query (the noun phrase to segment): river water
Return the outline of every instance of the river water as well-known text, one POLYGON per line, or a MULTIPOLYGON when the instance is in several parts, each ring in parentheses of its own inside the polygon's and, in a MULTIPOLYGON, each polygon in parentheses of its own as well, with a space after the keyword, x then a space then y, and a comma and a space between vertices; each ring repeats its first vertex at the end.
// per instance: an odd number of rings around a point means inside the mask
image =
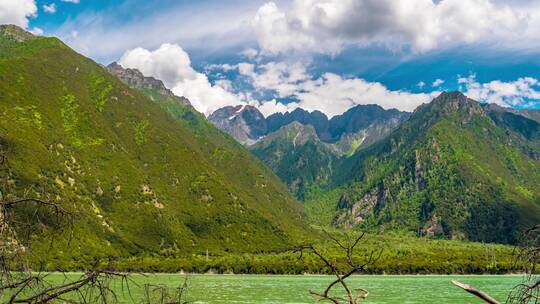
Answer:
MULTIPOLYGON (((434 275, 404 275, 400 276, 380 275, 374 276, 354 276, 348 280, 351 287, 355 288, 360 287, 369 290, 368 300, 360 303, 407 303, 411 304, 422 303, 450 304, 467 303, 484 303, 450 283, 453 278, 484 291, 496 299, 503 303, 512 287, 521 281, 522 277, 518 275, 452 275, 448 276, 434 275)), ((309 294, 309 290, 322 291, 334 277, 328 276, 283 276, 261 275, 192 275, 188 277, 189 287, 189 299, 199 303, 250 303, 259 304, 282 303, 315 303, 315 299, 309 294)), ((164 283, 174 285, 182 281, 182 276, 174 275, 158 275, 144 278, 145 282, 164 283)))

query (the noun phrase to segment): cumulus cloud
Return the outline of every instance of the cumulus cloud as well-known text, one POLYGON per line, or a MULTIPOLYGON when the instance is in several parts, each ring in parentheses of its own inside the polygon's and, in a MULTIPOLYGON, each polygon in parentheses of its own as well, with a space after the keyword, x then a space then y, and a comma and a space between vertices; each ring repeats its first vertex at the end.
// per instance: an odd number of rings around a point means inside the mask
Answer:
POLYGON ((479 101, 498 104, 498 105, 508 107, 531 107, 537 105, 540 98, 540 81, 531 77, 525 77, 509 82, 505 82, 497 80, 486 83, 480 83, 476 80, 476 76, 473 74, 467 77, 461 77, 457 79, 460 86, 460 90, 465 93, 468 97, 479 101))
MULTIPOLYGON (((319 110, 331 117, 342 113, 358 104, 377 104, 387 109, 394 108, 406 111, 412 111, 421 104, 429 102, 441 93, 436 89, 445 82, 437 78, 432 84, 434 91, 427 93, 414 93, 403 90, 391 90, 381 83, 354 77, 346 77, 332 73, 325 73, 317 77, 309 73, 309 62, 273 61, 262 63, 243 62, 238 64, 213 64, 205 67, 206 72, 220 75, 218 71, 237 72, 241 80, 246 82, 251 88, 242 87, 244 92, 237 92, 231 78, 220 78, 212 83, 205 74, 197 71, 193 68, 188 54, 177 44, 164 44, 152 51, 140 47, 125 52, 118 62, 124 66, 141 70, 145 74, 163 80, 166 86, 172 89, 175 94, 189 98, 196 109, 208 115, 219 108, 229 105, 250 104, 258 107, 265 116, 278 112, 288 112, 300 107, 309 111, 319 110), (279 99, 253 100, 251 93, 264 92, 279 99)), ((473 74, 468 77, 459 77, 458 81, 459 89, 472 98, 480 101, 496 103, 505 106, 530 106, 531 102, 540 100, 540 82, 534 78, 521 78, 512 82, 493 81, 488 83, 479 83, 473 74)), ((419 86, 427 86, 422 81, 419 86)))
POLYGON ((330 116, 339 115, 355 105, 364 104, 377 104, 387 109, 394 108, 405 111, 413 111, 417 106, 430 101, 441 92, 423 93, 413 93, 400 90, 394 91, 389 89, 381 83, 375 82, 371 82, 358 78, 344 78, 339 75, 331 73, 325 73, 320 78, 304 83, 296 94, 299 106, 308 110, 318 110, 323 112, 330 116))
POLYGON ((239 73, 250 78, 251 84, 258 90, 271 90, 276 92, 279 97, 288 97, 296 92, 299 84, 307 81, 310 77, 307 72, 306 65, 300 62, 288 63, 290 62, 270 62, 256 66, 250 63, 240 63, 238 66, 239 73))
POLYGON ((199 111, 207 115, 219 108, 229 105, 236 105, 245 103, 247 97, 227 91, 225 83, 217 83, 212 85, 205 74, 198 72, 192 68, 189 56, 181 47, 175 44, 164 44, 154 51, 147 50, 143 48, 137 48, 126 51, 119 61, 122 66, 129 68, 135 68, 140 70, 143 74, 154 77, 159 79, 178 96, 184 96, 189 99, 194 107, 199 111))
POLYGON ((44 4, 43 7, 43 11, 47 13, 53 14, 56 13, 57 9, 55 2, 50 4, 44 4))
POLYGON ((257 50, 253 48, 247 48, 241 52, 242 55, 250 59, 252 59, 258 56, 259 53, 258 50, 257 50))
POLYGON ((34 0, 0 0, 0 24, 13 24, 17 25, 26 29, 28 26, 28 19, 36 16, 37 12, 37 7, 34 0))
POLYGON ((445 81, 441 79, 436 79, 432 84, 433 87, 438 87, 445 83, 445 81))
POLYGON ((38 27, 34 27, 30 32, 35 35, 40 36, 44 34, 44 33, 43 29, 42 29, 38 27))
MULTIPOLYGON (((414 93, 403 90, 391 90, 381 83, 354 77, 346 77, 332 73, 325 73, 319 76, 313 76, 309 71, 309 63, 284 61, 260 63, 243 62, 238 64, 207 65, 205 71, 219 74, 220 70, 228 72, 236 71, 241 79, 252 87, 244 88, 244 92, 236 91, 231 78, 221 78, 211 83, 206 75, 193 69, 189 56, 180 46, 173 44, 164 44, 154 51, 138 48, 127 51, 118 62, 126 67, 137 68, 145 74, 163 80, 166 86, 172 89, 175 94, 189 98, 196 109, 208 115, 219 108, 229 105, 250 104, 258 107, 265 116, 278 112, 287 112, 299 107, 309 111, 319 110, 331 117, 342 113, 352 107, 362 104, 377 104, 387 109, 394 108, 405 111, 412 111, 421 104, 429 102, 441 93, 436 89, 445 82, 437 78, 432 84, 434 91, 427 93, 414 93), (253 100, 251 93, 264 92, 281 99, 263 100, 253 100)), ((479 83, 473 75, 458 78, 459 89, 470 97, 479 101, 496 103, 505 106, 531 106, 532 102, 540 100, 540 83, 537 79, 528 77, 511 82, 493 81, 486 83, 479 83)))
POLYGON ((300 107, 298 103, 294 102, 289 103, 285 104, 277 101, 274 99, 270 101, 263 101, 259 103, 257 107, 258 107, 259 111, 266 117, 270 116, 272 114, 280 112, 280 113, 284 113, 293 111, 295 109, 300 107))
POLYGON ((80 0, 61 0, 61 2, 72 3, 76 4, 80 3, 80 0))
POLYGON ((289 9, 280 8, 275 2, 269 2, 261 6, 252 20, 252 24, 259 44, 263 52, 275 54, 290 51, 309 51, 336 54, 348 45, 382 45, 394 50, 409 48, 417 52, 429 51, 443 44, 471 43, 489 39, 496 41, 502 37, 514 37, 527 29, 527 25, 532 24, 533 19, 540 19, 540 10, 536 7, 514 8, 488 0, 399 0, 294 0, 289 9))
POLYGON ((358 78, 348 78, 332 73, 326 73, 318 77, 313 77, 308 71, 307 64, 296 62, 270 62, 262 64, 242 63, 235 66, 238 70, 240 75, 245 76, 255 91, 271 91, 276 96, 293 102, 284 103, 274 100, 259 102, 258 107, 265 116, 273 113, 290 111, 300 107, 309 111, 318 110, 330 116, 339 115, 357 104, 377 104, 387 109, 392 108, 408 111, 412 111, 419 105, 429 101, 436 96, 439 92, 417 94, 400 90, 394 91, 377 82, 371 82, 358 78))

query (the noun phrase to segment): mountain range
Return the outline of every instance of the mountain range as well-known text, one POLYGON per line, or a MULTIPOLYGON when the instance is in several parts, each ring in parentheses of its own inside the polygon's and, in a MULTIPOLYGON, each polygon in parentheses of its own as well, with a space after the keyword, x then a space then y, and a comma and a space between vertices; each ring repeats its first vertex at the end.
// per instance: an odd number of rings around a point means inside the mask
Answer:
POLYGON ((341 115, 335 116, 329 119, 325 114, 319 111, 309 112, 300 108, 284 113, 275 113, 265 118, 261 112, 255 107, 250 105, 240 105, 238 106, 228 106, 217 110, 208 117, 209 121, 222 130, 228 133, 241 143, 247 146, 263 141, 266 136, 291 123, 296 122, 305 125, 312 125, 319 139, 324 142, 336 146, 336 154, 353 153, 360 146, 367 146, 381 138, 397 126, 411 114, 393 109, 385 110, 377 105, 358 105, 350 109, 341 115))
MULTIPOLYGON (((0 114, 0 152, 7 160, 1 166, 0 191, 3 199, 33 196, 56 201, 75 214, 74 238, 60 250, 51 250, 36 237, 34 250, 44 256, 52 255, 63 264, 95 257, 188 254, 206 251, 244 253, 283 248, 315 235, 309 224, 382 232, 401 231, 429 237, 515 244, 521 230, 540 221, 540 111, 510 109, 471 100, 459 92, 446 92, 410 113, 384 109, 376 105, 359 105, 331 118, 318 111, 296 110, 264 117, 257 108, 247 105, 225 107, 206 117, 194 109, 186 98, 174 95, 161 81, 115 63, 104 67, 77 53, 55 38, 38 37, 13 26, 0 26, 0 114)), ((23 208, 17 211, 22 220, 29 215, 29 211, 23 208)), ((44 228, 43 234, 62 233, 44 228)))
MULTIPOLYGON (((418 108, 412 114, 383 109, 377 106, 356 106, 345 113, 329 120, 320 112, 309 112, 299 109, 289 113, 272 115, 266 118, 266 134, 259 132, 248 147, 277 173, 299 200, 306 201, 305 206, 311 219, 318 224, 346 228, 359 228, 378 231, 399 230, 411 231, 420 236, 438 237, 489 242, 514 243, 521 230, 540 221, 540 127, 538 110, 520 110, 479 103, 458 92, 449 92, 418 108)), ((248 119, 243 121, 243 130, 250 130, 248 119)), ((242 117, 243 108, 238 107, 237 117, 242 117)), ((260 117, 257 124, 262 125, 260 117)))
POLYGON ((257 108, 249 105, 234 107, 230 106, 219 109, 209 116, 209 121, 247 147, 258 157, 274 170, 279 177, 285 182, 298 199, 305 200, 311 187, 327 187, 330 181, 330 177, 333 173, 334 163, 344 156, 351 155, 357 150, 366 148, 389 133, 409 117, 410 113, 393 110, 386 110, 376 105, 359 105, 352 108, 341 115, 334 116, 330 120, 323 112, 315 111, 311 112, 298 108, 291 112, 273 114, 265 118, 257 108))

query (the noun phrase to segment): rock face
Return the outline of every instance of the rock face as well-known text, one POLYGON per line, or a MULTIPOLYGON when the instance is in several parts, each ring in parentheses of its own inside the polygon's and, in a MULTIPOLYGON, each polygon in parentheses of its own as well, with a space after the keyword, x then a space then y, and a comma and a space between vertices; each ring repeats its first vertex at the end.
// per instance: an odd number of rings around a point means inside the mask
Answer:
POLYGON ((142 90, 146 90, 153 91, 163 96, 172 97, 176 97, 178 101, 186 105, 191 105, 188 99, 174 95, 172 91, 165 87, 162 81, 151 77, 147 77, 142 74, 138 69, 124 68, 115 61, 106 67, 108 71, 112 74, 116 76, 123 82, 130 87, 135 89, 142 90))
MULTIPOLYGON (((339 140, 343 134, 356 133, 363 130, 367 130, 375 125, 382 126, 387 126, 388 130, 393 129, 399 125, 404 120, 409 117, 410 113, 398 111, 394 109, 386 110, 377 105, 357 105, 341 115, 335 116, 329 121, 329 127, 328 132, 331 136, 331 140, 339 140)), ((376 132, 373 136, 378 138, 370 141, 373 142, 377 140, 380 135, 387 135, 387 132, 382 132, 386 134, 376 134, 380 132, 376 132)))
POLYGON ((258 141, 262 137, 267 134, 267 123, 261 112, 256 108, 252 106, 228 106, 220 109, 211 114, 207 119, 218 128, 234 137, 236 140, 245 145, 251 145, 258 141))
POLYGON ((25 31, 19 27, 14 25, 0 25, 0 36, 17 42, 23 42, 27 40, 35 38, 35 36, 30 33, 25 31))

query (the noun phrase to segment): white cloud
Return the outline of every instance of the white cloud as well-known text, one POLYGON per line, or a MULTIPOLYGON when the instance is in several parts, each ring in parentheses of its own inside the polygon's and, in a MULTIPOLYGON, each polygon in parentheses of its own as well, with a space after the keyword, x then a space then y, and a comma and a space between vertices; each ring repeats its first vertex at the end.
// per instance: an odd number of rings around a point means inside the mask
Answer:
POLYGON ((438 87, 445 83, 445 81, 441 79, 437 79, 432 83, 432 87, 438 87))
POLYGON ((270 101, 265 101, 261 102, 258 106, 259 111, 266 117, 267 117, 272 114, 279 112, 283 113, 288 112, 290 112, 299 107, 299 104, 295 102, 291 103, 285 104, 275 101, 277 100, 272 100, 270 101))
POLYGON ((61 0, 61 2, 72 3, 76 4, 80 3, 80 0, 61 0))
POLYGON ((460 90, 469 97, 476 100, 484 102, 493 103, 503 106, 509 107, 522 106, 528 107, 534 104, 537 104, 540 99, 540 81, 531 77, 523 77, 511 82, 505 82, 497 80, 486 83, 480 83, 476 81, 476 76, 473 74, 467 77, 461 77, 457 79, 460 86, 460 90))
POLYGON ((0 24, 12 24, 17 25, 26 29, 28 26, 28 18, 35 17, 37 14, 37 7, 34 0, 0 0, 0 24))
POLYGON ((421 81, 417 83, 417 87, 420 87, 418 88, 423 89, 425 87, 426 83, 422 81, 421 81))
POLYGON ((270 62, 256 66, 250 63, 240 63, 238 66, 239 73, 250 78, 251 83, 257 90, 271 90, 276 92, 279 97, 287 97, 296 92, 299 84, 307 81, 310 77, 307 72, 305 63, 299 62, 295 62, 291 63, 287 62, 270 62))
POLYGON ((56 13, 57 9, 55 2, 50 4, 44 4, 43 7, 43 11, 47 13, 53 14, 56 13))
POLYGON ((38 27, 34 27, 30 32, 35 35, 39 36, 43 35, 44 32, 43 29, 42 29, 38 27))
MULTIPOLYGON (((122 10, 111 10, 97 11, 87 10, 78 14, 73 18, 69 18, 53 33, 77 51, 102 63, 107 63, 121 56, 126 50, 141 47, 148 49, 155 49, 165 42, 180 44, 183 48, 197 51, 201 56, 206 52, 215 54, 225 49, 245 47, 248 42, 253 43, 252 29, 249 25, 249 21, 260 4, 253 1, 236 1, 236 5, 231 5, 230 1, 168 1, 166 10, 160 9, 150 10, 134 20, 123 20, 122 10), (79 31, 80 35, 74 38, 69 35, 74 30, 79 31)), ((126 8, 125 4, 120 8, 126 8)))
MULTIPOLYGON (((236 68, 241 76, 245 76, 249 84, 253 86, 254 90, 260 92, 270 92, 279 97, 295 101, 286 104, 275 100, 254 102, 249 103, 254 103, 265 116, 273 113, 290 111, 300 107, 309 111, 318 110, 330 116, 341 114, 353 106, 360 104, 377 104, 387 109, 394 108, 406 111, 411 111, 421 104, 429 101, 441 92, 436 91, 431 93, 413 93, 401 90, 393 91, 387 88, 383 84, 376 82, 371 82, 358 78, 345 78, 333 73, 326 73, 317 78, 308 73, 307 63, 283 61, 285 62, 270 62, 262 64, 256 64, 244 62, 234 66, 225 65, 224 69, 236 68)), ((215 66, 216 70, 221 66, 215 66)))
POLYGON ((259 53, 258 50, 257 50, 253 48, 247 48, 241 52, 242 55, 250 59, 252 59, 258 56, 259 53))
POLYGON ((220 82, 212 85, 205 74, 197 72, 192 68, 189 56, 180 46, 173 44, 164 44, 152 52, 143 48, 138 48, 126 51, 119 61, 121 65, 127 68, 135 68, 140 70, 143 74, 154 77, 159 79, 178 96, 184 96, 189 99, 194 107, 199 111, 207 115, 219 108, 229 105, 234 105, 243 104, 248 97, 247 95, 240 95, 231 93, 227 89, 228 83, 220 82))
MULTIPOLYGON (((153 51, 137 48, 126 52, 119 61, 125 67, 137 68, 147 75, 159 78, 178 95, 185 96, 191 100, 196 109, 208 115, 217 109, 227 105, 250 104, 256 106, 266 116, 276 112, 287 112, 299 107, 309 111, 319 110, 331 117, 342 113, 358 104, 377 104, 386 109, 394 108, 405 111, 412 111, 421 104, 429 102, 441 93, 437 90, 429 93, 414 93, 402 90, 392 90, 380 83, 352 77, 345 77, 332 73, 325 73, 314 78, 308 71, 308 64, 300 62, 269 62, 262 64, 244 62, 236 65, 227 64, 206 66, 206 71, 216 72, 220 70, 227 71, 236 70, 253 87, 255 92, 271 92, 278 97, 293 100, 293 102, 285 103, 275 100, 256 101, 251 97, 250 92, 235 92, 233 84, 230 79, 220 79, 211 84, 206 75, 193 69, 189 56, 179 45, 165 44, 153 51)), ((477 82, 475 76, 458 78, 459 89, 472 98, 480 101, 491 102, 506 106, 526 106, 530 100, 540 100, 540 82, 533 78, 521 78, 513 82, 494 81, 482 84, 477 82)), ((440 78, 433 82, 432 87, 438 87, 444 83, 440 78)))
MULTIPOLYGON (((517 35, 526 34, 528 26, 535 23, 540 24, 540 8, 532 4, 524 7, 514 8, 488 0, 399 0, 294 0, 289 9, 283 9, 273 2, 269 2, 261 6, 253 19, 252 24, 260 46, 263 52, 275 54, 290 51, 308 51, 335 54, 348 45, 382 45, 394 50, 409 48, 417 52, 428 51, 445 44, 470 43, 485 41, 499 42, 501 38, 513 38, 517 35)), ((540 30, 533 29, 538 35, 540 30)))
POLYGON ((418 94, 400 90, 394 91, 389 89, 381 83, 375 82, 370 82, 363 79, 355 78, 344 78, 338 75, 331 73, 325 73, 320 78, 307 82, 301 86, 299 91, 295 95, 299 101, 298 105, 303 108, 311 111, 316 110, 322 111, 329 116, 339 115, 355 105, 364 104, 377 104, 386 109, 394 108, 405 111, 413 111, 417 106, 430 101, 441 92, 433 92, 429 94, 423 93, 418 94))
POLYGON ((238 66, 225 63, 226 64, 208 64, 205 66, 205 70, 211 71, 220 70, 226 72, 234 70, 236 70, 238 66))

